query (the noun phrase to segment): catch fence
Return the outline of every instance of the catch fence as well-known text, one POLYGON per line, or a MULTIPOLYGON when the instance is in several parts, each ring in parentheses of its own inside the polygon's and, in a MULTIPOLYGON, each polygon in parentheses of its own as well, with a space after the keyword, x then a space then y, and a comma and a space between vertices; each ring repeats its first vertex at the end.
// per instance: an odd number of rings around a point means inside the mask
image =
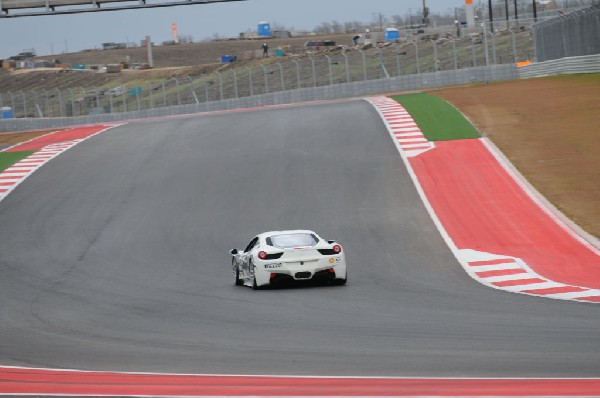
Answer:
POLYGON ((600 4, 596 4, 591 7, 568 13, 562 16, 538 23, 534 27, 536 47, 537 61, 541 62, 569 57, 592 55, 600 53, 600 4))

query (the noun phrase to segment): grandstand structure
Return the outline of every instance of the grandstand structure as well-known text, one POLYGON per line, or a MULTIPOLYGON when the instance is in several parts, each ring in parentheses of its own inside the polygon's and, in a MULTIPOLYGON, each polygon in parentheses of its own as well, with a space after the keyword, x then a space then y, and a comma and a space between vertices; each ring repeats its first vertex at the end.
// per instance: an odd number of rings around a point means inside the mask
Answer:
POLYGON ((245 0, 140 0, 0 0, 0 18, 5 18, 48 15, 59 14, 68 14, 107 11, 114 11, 130 9, 137 9, 167 7, 216 3, 238 1, 247 1, 245 0))

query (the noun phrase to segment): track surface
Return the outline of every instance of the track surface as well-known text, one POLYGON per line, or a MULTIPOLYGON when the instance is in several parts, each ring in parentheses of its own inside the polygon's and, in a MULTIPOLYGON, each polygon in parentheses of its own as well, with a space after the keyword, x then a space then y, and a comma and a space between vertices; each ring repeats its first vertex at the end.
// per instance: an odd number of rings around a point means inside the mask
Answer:
POLYGON ((599 307, 591 304, 556 301, 495 291, 472 281, 453 257, 424 209, 387 131, 371 104, 355 102, 135 123, 93 137, 45 165, 0 203, 0 360, 1 364, 103 370, 244 374, 455 376, 597 376, 600 368, 599 307), (346 287, 306 287, 255 292, 233 286, 228 249, 241 248, 259 231, 286 228, 311 228, 342 243, 348 252, 349 282, 346 287))

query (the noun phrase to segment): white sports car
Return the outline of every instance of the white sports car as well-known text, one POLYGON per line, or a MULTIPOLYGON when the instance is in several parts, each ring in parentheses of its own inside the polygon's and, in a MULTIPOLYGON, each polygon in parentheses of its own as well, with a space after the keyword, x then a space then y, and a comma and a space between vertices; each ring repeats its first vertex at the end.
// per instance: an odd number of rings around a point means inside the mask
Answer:
POLYGON ((274 231, 262 233, 252 239, 244 251, 240 251, 236 249, 231 249, 233 273, 235 280, 235 285, 243 285, 250 286, 255 290, 271 285, 276 285, 287 280, 320 280, 337 284, 346 284, 347 276, 345 254, 340 244, 332 240, 325 240, 318 236, 315 232, 307 230, 291 230, 287 231, 274 231))

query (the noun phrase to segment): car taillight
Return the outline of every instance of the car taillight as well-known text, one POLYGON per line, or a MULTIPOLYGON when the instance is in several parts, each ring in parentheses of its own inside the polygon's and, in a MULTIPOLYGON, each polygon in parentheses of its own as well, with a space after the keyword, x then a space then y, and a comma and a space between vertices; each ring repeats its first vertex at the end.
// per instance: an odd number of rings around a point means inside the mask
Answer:
POLYGON ((267 257, 267 253, 264 251, 260 251, 258 254, 258 258, 262 260, 265 260, 267 257))
POLYGON ((341 253, 342 249, 340 245, 334 245, 332 249, 335 254, 337 254, 341 253))

